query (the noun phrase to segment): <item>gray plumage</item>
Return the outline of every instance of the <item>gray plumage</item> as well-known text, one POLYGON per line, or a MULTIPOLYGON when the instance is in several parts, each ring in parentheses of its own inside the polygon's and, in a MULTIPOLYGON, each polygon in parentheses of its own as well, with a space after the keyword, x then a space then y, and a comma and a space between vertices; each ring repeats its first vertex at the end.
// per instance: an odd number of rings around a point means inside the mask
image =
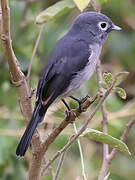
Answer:
POLYGON ((110 31, 122 29, 112 23, 113 22, 106 16, 100 13, 94 12, 85 12, 87 13, 80 14, 75 20, 71 28, 67 34, 63 38, 59 40, 54 49, 48 63, 43 72, 43 74, 38 84, 37 93, 37 100, 34 111, 32 117, 20 142, 17 148, 16 153, 18 155, 23 156, 29 146, 32 137, 38 124, 42 121, 48 108, 51 104, 57 100, 70 95, 74 93, 77 89, 91 77, 96 67, 97 61, 98 61, 102 46, 108 35, 110 31))

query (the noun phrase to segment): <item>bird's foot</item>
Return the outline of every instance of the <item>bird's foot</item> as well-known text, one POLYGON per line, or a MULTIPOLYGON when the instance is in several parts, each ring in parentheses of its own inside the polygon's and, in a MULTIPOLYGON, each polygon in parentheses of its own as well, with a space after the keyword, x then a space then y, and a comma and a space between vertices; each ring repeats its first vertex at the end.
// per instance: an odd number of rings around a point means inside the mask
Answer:
MULTIPOLYGON (((72 111, 69 106, 63 98, 62 101, 66 107, 67 109, 65 112, 65 113, 68 119, 69 117, 70 119, 71 111, 72 111)), ((72 124, 74 121, 71 121, 72 124)))
MULTIPOLYGON (((72 110, 67 110, 65 111, 67 118, 70 118, 71 114, 72 112, 73 114, 72 110)), ((72 124, 73 124, 75 120, 75 119, 70 122, 72 124)))
POLYGON ((89 97, 89 95, 85 95, 87 96, 83 98, 77 98, 73 96, 70 96, 70 98, 71 98, 78 102, 80 111, 83 112, 85 112, 87 110, 83 108, 82 105, 89 97))
POLYGON ((80 99, 79 103, 78 101, 79 105, 79 110, 82 112, 86 112, 86 109, 83 108, 82 105, 89 97, 89 95, 86 95, 86 97, 80 99))
POLYGON ((67 117, 70 117, 71 111, 72 110, 66 110, 65 113, 67 117))

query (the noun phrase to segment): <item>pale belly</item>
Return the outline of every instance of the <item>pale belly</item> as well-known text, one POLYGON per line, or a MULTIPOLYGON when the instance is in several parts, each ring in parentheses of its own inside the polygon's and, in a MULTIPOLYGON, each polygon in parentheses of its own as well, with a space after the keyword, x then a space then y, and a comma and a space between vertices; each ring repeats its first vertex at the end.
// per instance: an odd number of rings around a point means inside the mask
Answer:
POLYGON ((74 93, 79 90, 79 89, 84 83, 88 81, 93 74, 95 70, 97 62, 98 62, 99 56, 101 51, 101 47, 98 46, 100 45, 95 45, 94 49, 93 49, 90 47, 92 51, 91 56, 90 54, 89 60, 86 67, 83 70, 79 71, 77 75, 75 75, 69 86, 66 91, 66 92, 63 93, 62 96, 63 97, 69 96, 73 94, 74 93))

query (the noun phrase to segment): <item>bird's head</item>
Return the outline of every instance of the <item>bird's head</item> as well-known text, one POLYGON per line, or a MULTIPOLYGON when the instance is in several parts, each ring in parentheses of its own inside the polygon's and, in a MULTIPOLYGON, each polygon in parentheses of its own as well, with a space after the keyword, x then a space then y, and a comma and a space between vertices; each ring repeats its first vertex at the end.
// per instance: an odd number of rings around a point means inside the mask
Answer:
POLYGON ((102 44, 103 43, 107 36, 111 31, 118 31, 122 29, 120 27, 115 25, 107 16, 101 13, 95 12, 87 12, 80 14, 75 20, 73 25, 72 28, 74 32, 79 33, 83 32, 84 33, 90 33, 90 37, 91 35, 92 39, 95 38, 95 40, 100 42, 100 40, 102 44))

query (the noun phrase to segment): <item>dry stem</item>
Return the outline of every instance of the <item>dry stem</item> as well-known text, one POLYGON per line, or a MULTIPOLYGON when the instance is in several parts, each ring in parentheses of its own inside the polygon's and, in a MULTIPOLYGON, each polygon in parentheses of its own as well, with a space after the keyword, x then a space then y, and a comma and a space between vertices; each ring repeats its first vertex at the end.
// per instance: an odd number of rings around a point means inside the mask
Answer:
MULTIPOLYGON (((86 173, 84 160, 83 153, 80 140, 79 138, 77 139, 79 151, 80 153, 81 164, 82 168, 81 166, 82 170, 82 175, 84 180, 87 180, 87 176, 86 173)), ((74 126, 75 134, 77 134, 78 133, 77 128, 75 123, 74 121, 73 126, 74 126)))
MULTIPOLYGON (((113 159, 118 151, 114 148, 110 154, 109 151, 109 146, 107 144, 103 144, 103 160, 101 169, 99 173, 98 180, 103 180, 106 176, 108 172, 109 168, 110 165, 113 159)), ((107 112, 105 107, 105 103, 104 102, 101 106, 102 114, 103 118, 102 123, 103 127, 103 131, 104 133, 108 133, 107 127, 108 125, 107 112)), ((135 118, 133 119, 129 122, 128 122, 121 138, 121 141, 126 142, 126 141, 128 137, 128 133, 129 135, 130 130, 135 123, 135 118)), ((100 62, 97 65, 97 73, 99 84, 99 86, 101 81, 102 81, 101 67, 100 62)), ((99 88, 99 90, 102 90, 101 85, 99 88)), ((117 77, 119 74, 119 73, 115 76, 117 77)))
MULTIPOLYGON (((107 144, 103 144, 103 160, 101 169, 99 173, 98 180, 102 180, 107 174, 109 166, 108 167, 108 162, 107 158, 109 153, 109 146, 107 144)), ((103 120, 102 118, 102 124, 103 132, 107 134, 108 132, 107 125, 108 127, 107 111, 105 105, 105 101, 101 106, 102 116, 103 120)), ((99 84, 99 91, 101 91, 102 93, 103 89, 100 84, 100 82, 104 81, 103 80, 102 75, 101 64, 100 59, 97 64, 97 77, 99 84)))
POLYGON ((64 161, 65 153, 67 152, 64 152, 61 156, 59 162, 56 173, 54 179, 55 180, 57 180, 58 176, 60 172, 60 170, 64 161))
POLYGON ((38 48, 39 42, 43 31, 44 25, 42 25, 39 32, 35 45, 32 55, 29 66, 28 65, 28 69, 27 80, 29 86, 30 77, 32 64, 36 53, 38 48))
MULTIPOLYGON (((131 129, 135 123, 135 117, 129 121, 126 125, 125 129, 121 137, 121 140, 124 142, 126 142, 130 131, 131 129)), ((114 148, 110 154, 109 153, 108 160, 109 164, 110 164, 118 151, 115 149, 114 148)))

